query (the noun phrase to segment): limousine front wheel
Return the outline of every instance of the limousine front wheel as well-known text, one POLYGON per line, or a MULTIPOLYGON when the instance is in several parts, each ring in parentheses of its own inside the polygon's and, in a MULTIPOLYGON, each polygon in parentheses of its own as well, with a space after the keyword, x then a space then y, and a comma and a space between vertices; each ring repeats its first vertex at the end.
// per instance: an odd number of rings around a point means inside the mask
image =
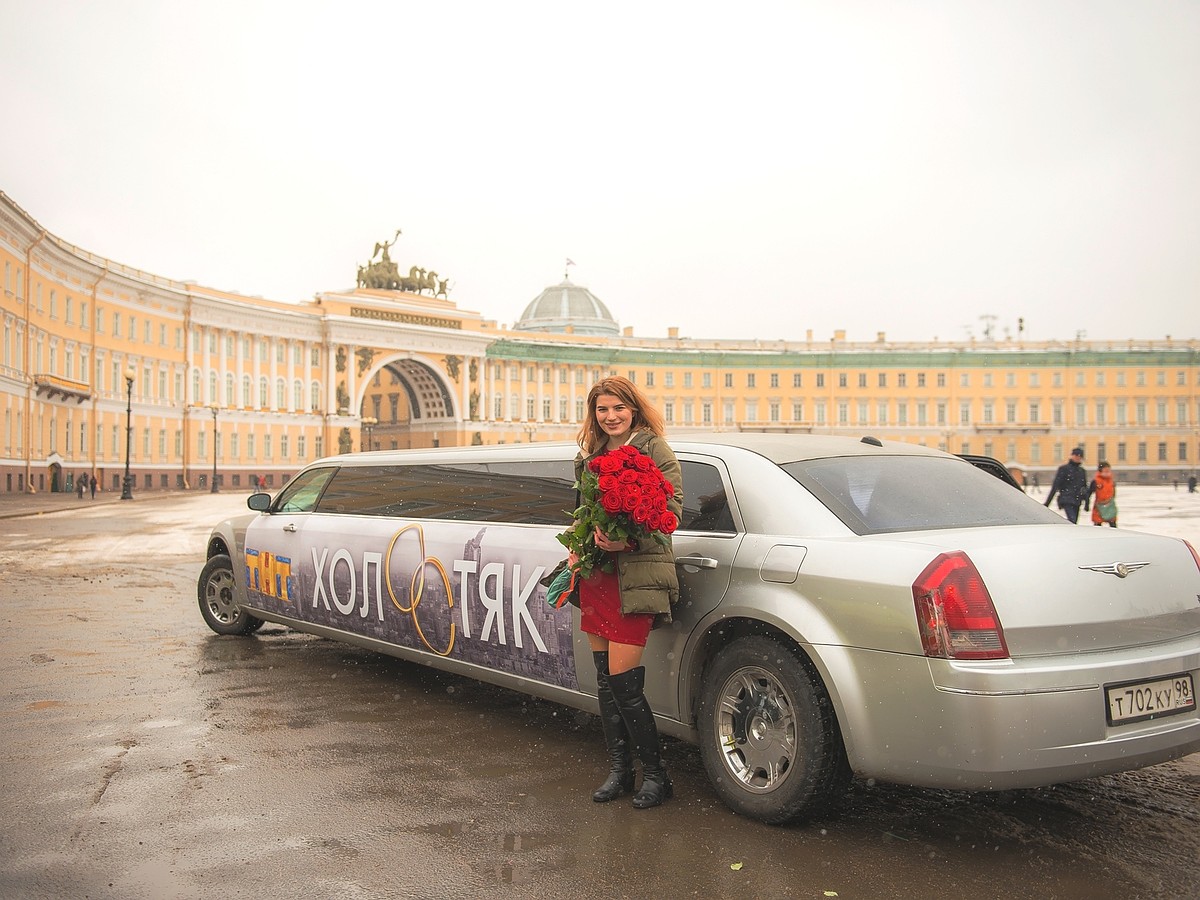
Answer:
POLYGON ((736 812, 774 825, 819 816, 844 793, 851 776, 830 700, 812 665, 797 649, 770 638, 755 636, 738 639, 719 653, 706 676, 699 711, 700 751, 708 775, 721 799, 736 812))
POLYGON ((257 629, 263 621, 252 616, 237 604, 234 588, 234 575, 230 558, 222 554, 211 557, 202 570, 198 583, 198 601, 204 620, 214 632, 224 635, 245 635, 257 629))

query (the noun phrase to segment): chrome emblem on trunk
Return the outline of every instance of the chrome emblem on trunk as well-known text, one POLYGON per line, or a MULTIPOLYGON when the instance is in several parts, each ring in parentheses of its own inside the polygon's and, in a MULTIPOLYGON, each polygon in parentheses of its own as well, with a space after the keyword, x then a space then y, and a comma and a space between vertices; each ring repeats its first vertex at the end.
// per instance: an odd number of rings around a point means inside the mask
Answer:
POLYGON ((1120 578, 1124 578, 1136 571, 1149 565, 1149 562, 1144 561, 1140 562, 1119 562, 1102 565, 1086 566, 1080 566, 1079 569, 1094 571, 1106 574, 1113 574, 1120 578))

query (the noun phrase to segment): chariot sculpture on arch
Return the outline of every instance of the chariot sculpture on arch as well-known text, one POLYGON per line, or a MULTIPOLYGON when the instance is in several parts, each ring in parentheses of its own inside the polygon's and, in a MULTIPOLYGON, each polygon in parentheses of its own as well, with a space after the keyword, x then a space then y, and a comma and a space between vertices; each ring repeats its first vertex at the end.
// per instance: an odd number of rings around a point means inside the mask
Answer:
POLYGON ((390 256, 390 250, 403 231, 398 228, 392 240, 376 242, 368 264, 357 266, 356 287, 378 290, 403 291, 422 294, 427 290, 431 296, 448 296, 448 279, 438 279, 438 272, 413 265, 406 276, 401 274, 397 264, 390 256))

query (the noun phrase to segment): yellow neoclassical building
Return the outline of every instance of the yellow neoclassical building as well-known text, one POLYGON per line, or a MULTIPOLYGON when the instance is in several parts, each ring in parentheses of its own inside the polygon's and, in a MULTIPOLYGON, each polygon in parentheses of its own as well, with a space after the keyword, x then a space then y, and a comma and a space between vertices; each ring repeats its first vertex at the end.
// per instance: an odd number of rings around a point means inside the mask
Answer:
POLYGON ((873 436, 992 456, 1045 480, 1074 445, 1084 446, 1089 467, 1106 457, 1123 480, 1170 481, 1194 472, 1200 447, 1200 341, 1171 339, 1040 343, 1007 340, 921 343, 849 342, 844 337, 743 341, 633 335, 592 292, 566 278, 540 292, 510 328, 447 299, 444 282, 413 265, 406 277, 382 244, 352 290, 324 292, 299 305, 242 296, 165 278, 99 257, 52 234, 0 192, 0 258, 3 262, 0 492, 72 490, 84 472, 104 491, 212 488, 248 488, 258 479, 275 488, 307 461, 348 450, 572 439, 580 426, 588 386, 608 372, 629 376, 663 410, 673 435, 702 430, 772 430, 873 436))

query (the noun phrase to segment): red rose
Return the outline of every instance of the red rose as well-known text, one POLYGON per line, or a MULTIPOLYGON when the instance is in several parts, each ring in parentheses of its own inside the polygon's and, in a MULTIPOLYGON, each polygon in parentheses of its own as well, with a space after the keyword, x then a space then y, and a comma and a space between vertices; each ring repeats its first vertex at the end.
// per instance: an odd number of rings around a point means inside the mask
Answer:
POLYGON ((622 467, 620 459, 612 454, 609 453, 599 457, 599 467, 598 471, 605 474, 616 474, 622 467))
POLYGON ((611 515, 615 514, 621 511, 622 507, 622 499, 617 491, 611 491, 603 494, 600 499, 601 506, 605 511, 611 515))
POLYGON ((629 491, 624 494, 621 499, 621 508, 623 512, 630 513, 639 505, 641 499, 639 494, 629 491))
POLYGON ((600 472, 601 468, 601 457, 596 457, 589 461, 587 465, 588 469, 594 473, 600 472))
POLYGON ((672 534, 678 527, 678 520, 674 513, 668 510, 662 514, 659 529, 665 534, 672 534))
POLYGON ((661 513, 657 511, 653 511, 646 517, 645 524, 648 529, 652 531, 656 531, 660 530, 661 524, 661 513))
POLYGON ((620 482, 616 475, 606 474, 600 476, 598 480, 598 486, 601 492, 606 492, 612 490, 618 486, 620 482))
POLYGON ((617 476, 622 484, 627 485, 632 485, 638 483, 638 475, 634 470, 624 469, 619 472, 617 476))
POLYGON ((633 458, 632 462, 635 468, 643 472, 649 472, 653 469, 655 465, 653 461, 650 457, 643 454, 633 458))

